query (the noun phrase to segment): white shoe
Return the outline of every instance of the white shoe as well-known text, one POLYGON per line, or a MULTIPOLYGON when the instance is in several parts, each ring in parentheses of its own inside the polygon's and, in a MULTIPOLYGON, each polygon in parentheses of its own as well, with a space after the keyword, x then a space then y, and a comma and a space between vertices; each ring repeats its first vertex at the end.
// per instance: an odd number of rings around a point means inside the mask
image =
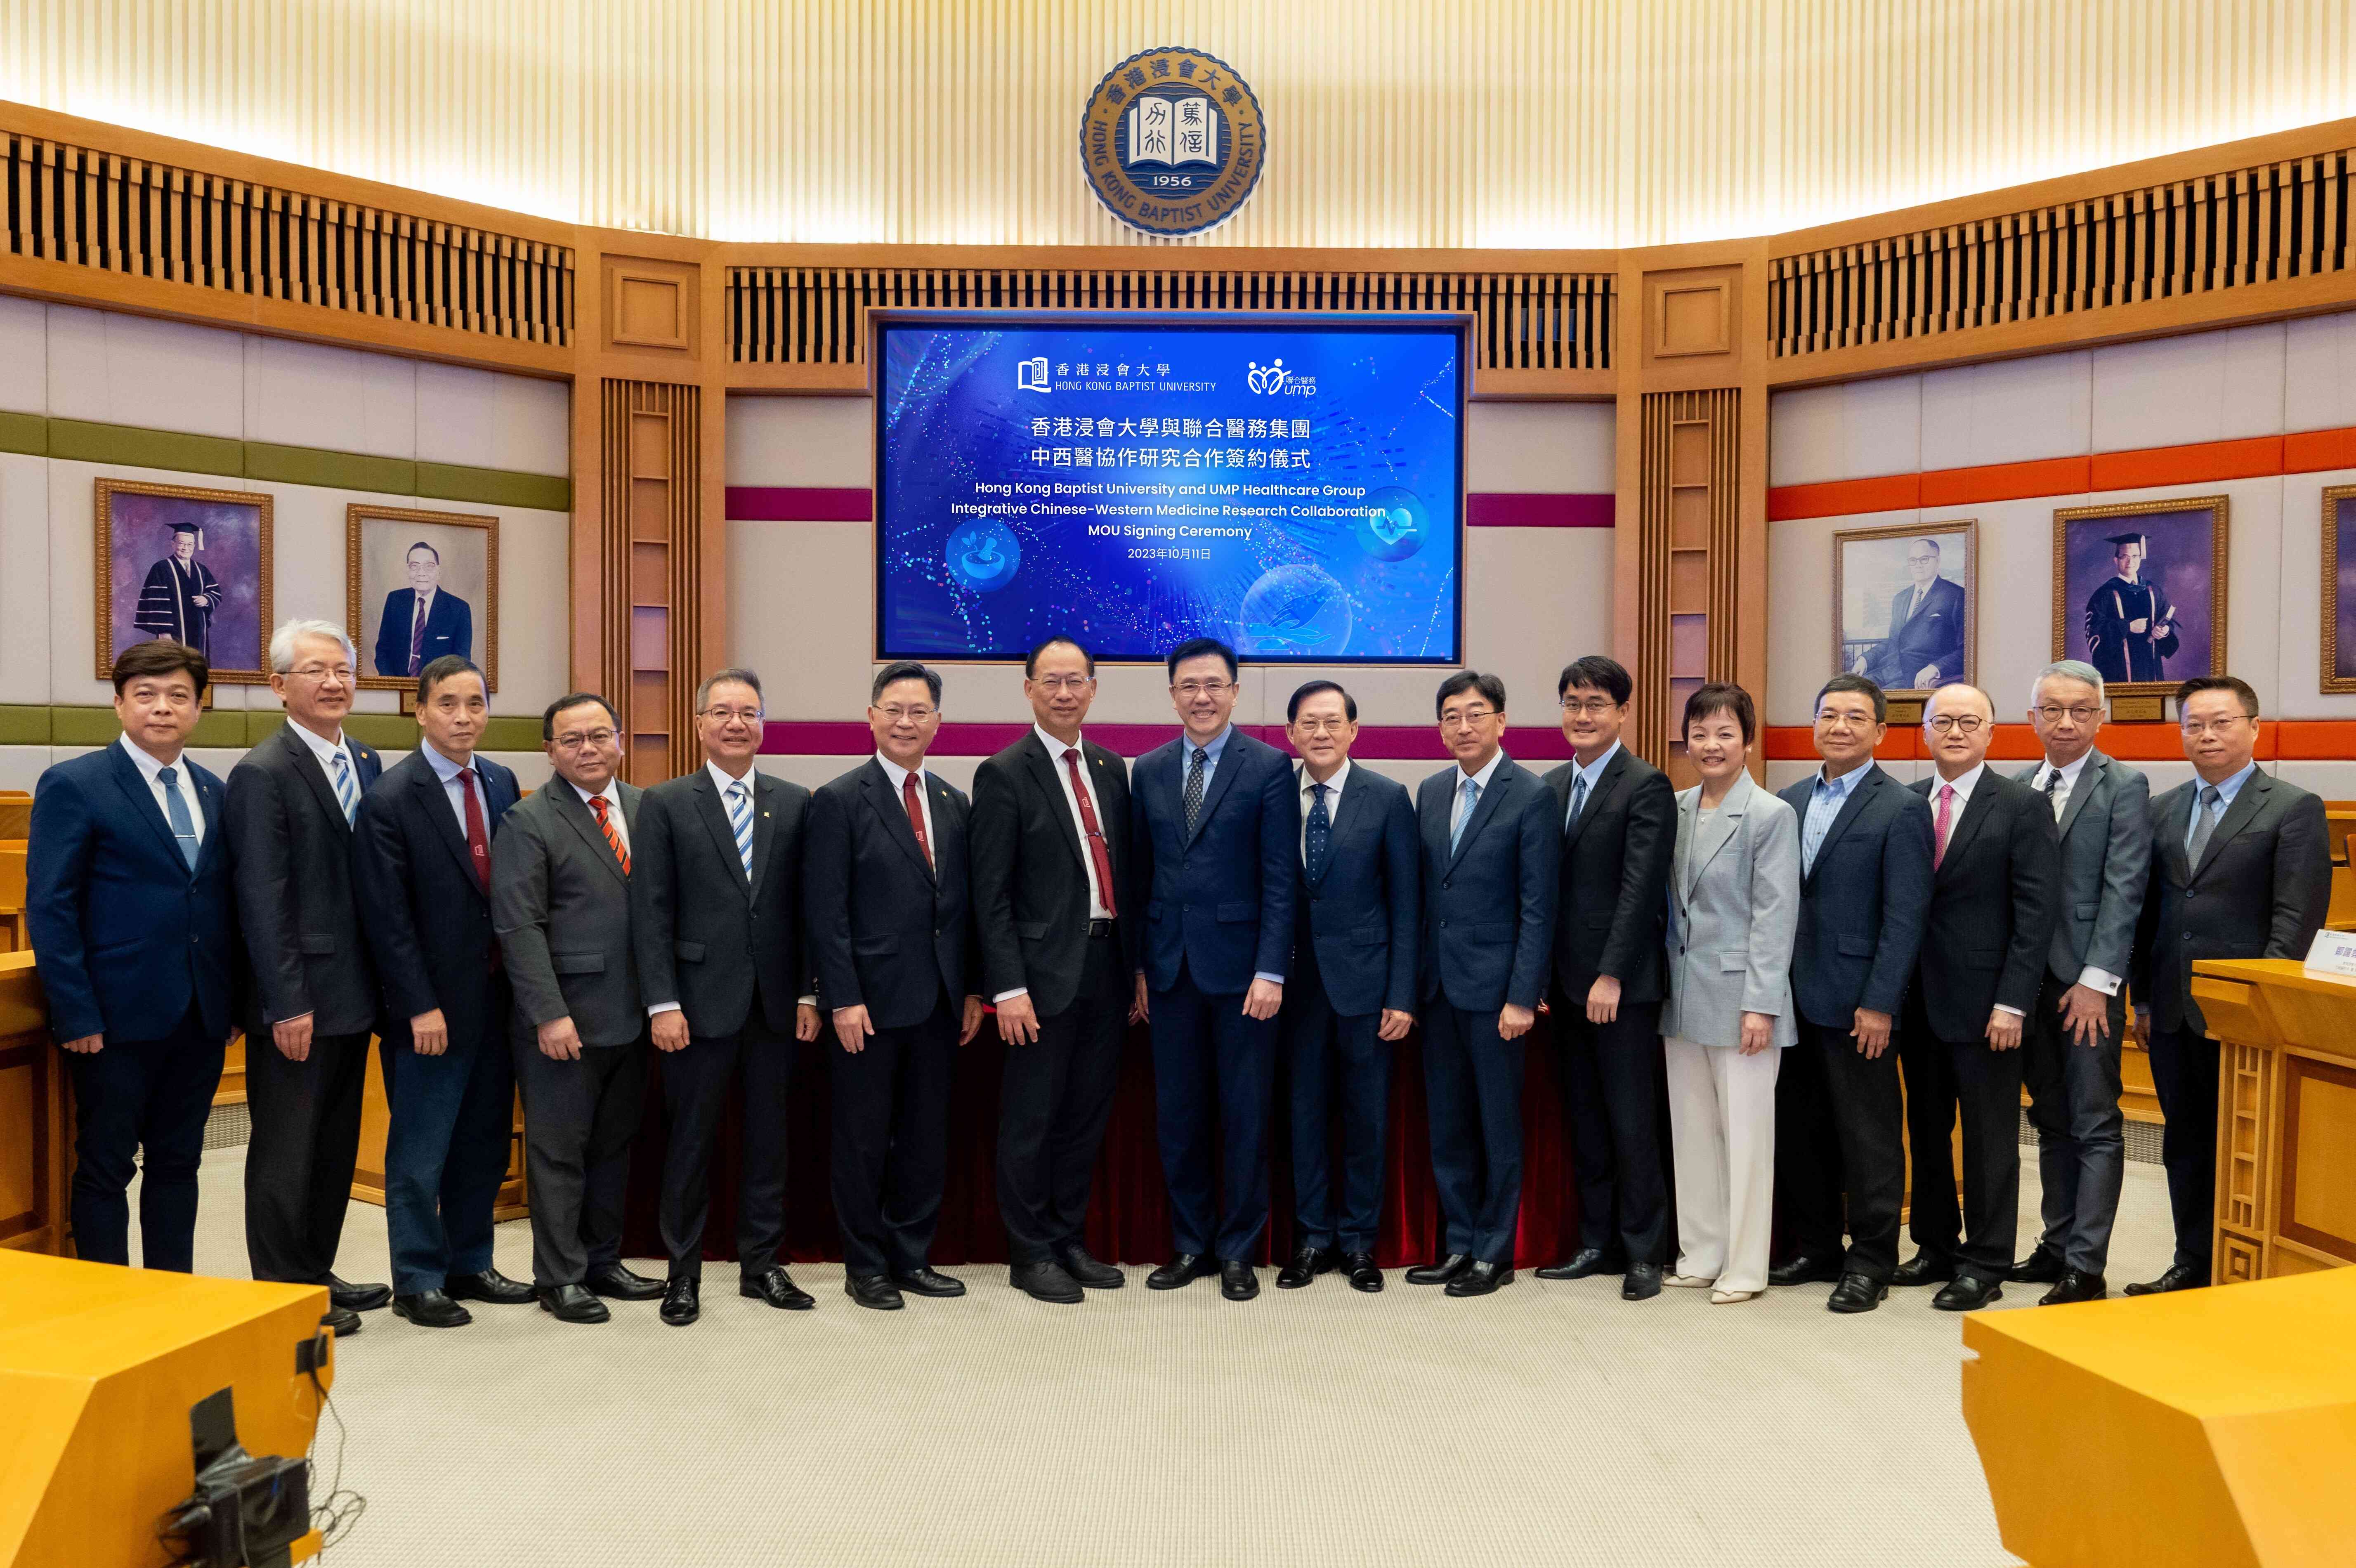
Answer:
POLYGON ((1762 1294, 1757 1290, 1732 1290, 1714 1289, 1710 1300, 1711 1305, 1731 1305, 1749 1301, 1762 1294))
POLYGON ((1680 1288, 1703 1289, 1711 1287, 1715 1283, 1715 1278, 1672 1273, 1665 1276, 1663 1283, 1665 1286, 1680 1288))

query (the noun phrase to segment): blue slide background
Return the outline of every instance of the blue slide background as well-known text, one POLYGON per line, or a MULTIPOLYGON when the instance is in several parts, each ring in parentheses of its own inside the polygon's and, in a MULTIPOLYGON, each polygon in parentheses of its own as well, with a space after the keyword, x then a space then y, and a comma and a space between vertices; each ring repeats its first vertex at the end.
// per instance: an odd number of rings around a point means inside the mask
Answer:
POLYGON ((884 323, 877 440, 879 656, 938 659, 1016 659, 1049 634, 1078 635, 1099 658, 1152 660, 1187 636, 1215 635, 1262 662, 1458 662, 1461 650, 1462 330, 1453 320, 1365 318, 1332 326, 1173 326, 1162 316, 1139 324, 1031 325, 884 323), (1309 421, 1307 436, 1144 436, 1134 428, 1147 417, 1158 422, 1309 421), (1182 487, 1305 487, 1313 496, 1176 494, 1182 487), (1236 530, 1243 536, 1118 532, 1090 537, 1089 525, 1124 530, 1236 530), (1284 385, 1255 392, 1250 372, 1282 363, 1284 385), (1050 391, 1025 388, 1024 362, 1044 359, 1050 391), (1027 489, 1098 486, 1112 493, 1027 494, 1027 489), (1227 467, 1256 451, 1287 466, 1227 467), (1085 419, 1122 434, 1079 435, 1085 419), (1234 516, 1228 509, 1277 509, 1275 516, 1234 516), (1103 462, 1072 466, 1076 448, 1103 462))

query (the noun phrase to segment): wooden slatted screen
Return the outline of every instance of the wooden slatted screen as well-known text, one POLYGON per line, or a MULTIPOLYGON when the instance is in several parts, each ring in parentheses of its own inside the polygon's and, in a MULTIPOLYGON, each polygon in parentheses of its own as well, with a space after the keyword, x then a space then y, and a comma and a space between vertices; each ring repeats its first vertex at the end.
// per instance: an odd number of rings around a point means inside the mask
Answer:
POLYGON ((574 256, 569 248, 146 162, 22 134, 0 134, 6 242, 10 254, 555 347, 570 342, 574 314, 574 256))
POLYGON ((1770 330, 1775 357, 1804 355, 2347 270, 2350 253, 2350 209, 2356 151, 2338 151, 1774 259, 1770 282, 1770 330))
POLYGON ((1280 273, 1162 269, 1108 270, 742 267, 730 269, 726 297, 732 359, 738 363, 863 364, 862 314, 868 307, 1348 311, 1470 311, 1476 317, 1474 370, 1601 370, 1610 368, 1614 278, 1609 274, 1280 273))

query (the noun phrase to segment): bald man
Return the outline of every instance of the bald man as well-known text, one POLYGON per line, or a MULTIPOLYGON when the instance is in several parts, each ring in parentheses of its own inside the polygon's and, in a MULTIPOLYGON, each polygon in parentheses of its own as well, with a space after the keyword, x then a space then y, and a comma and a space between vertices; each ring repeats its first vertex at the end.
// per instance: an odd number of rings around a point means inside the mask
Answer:
POLYGON ((2052 812, 2038 792, 1986 767, 1994 731, 1993 703, 1978 688, 1958 683, 1939 688, 1926 708, 1922 727, 1935 775, 1911 787, 1931 803, 1934 869, 1925 930, 1901 1025, 1900 1049, 1912 1166, 1910 1228, 1919 1251, 1892 1278, 1899 1286, 1944 1282, 1933 1305, 1941 1310, 1968 1311, 1996 1301, 2015 1258, 2019 1172, 2018 1138, 2026 1015, 2038 1000, 2059 905, 2059 842, 2052 812), (1964 1133, 1964 1202, 1958 1215, 1948 1150, 1959 1108, 1964 1133))

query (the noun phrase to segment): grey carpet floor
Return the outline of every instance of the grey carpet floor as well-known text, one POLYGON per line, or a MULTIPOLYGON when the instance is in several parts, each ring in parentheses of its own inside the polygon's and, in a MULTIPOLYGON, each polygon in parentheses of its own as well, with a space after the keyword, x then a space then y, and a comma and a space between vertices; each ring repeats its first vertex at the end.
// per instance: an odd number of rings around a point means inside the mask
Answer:
MULTIPOLYGON (((969 1565, 1428 1564, 1480 1557, 1519 1564, 2008 1564, 1959 1407, 1960 1324, 1910 1291, 1863 1318, 1827 1315, 1821 1285, 1717 1308, 1695 1292, 1623 1305, 1613 1282, 1518 1283, 1490 1299, 1457 1301, 1399 1282, 1369 1298, 1335 1279, 1231 1305, 1209 1280, 1167 1294, 1130 1283, 1078 1308, 1045 1307, 1011 1290, 1001 1268, 967 1267, 968 1298, 874 1314, 845 1299, 840 1266, 796 1269, 819 1309, 789 1315, 736 1296, 727 1266, 712 1271, 703 1321, 683 1331, 660 1326, 652 1305, 618 1305, 608 1326, 561 1326, 535 1308, 486 1308, 462 1331, 423 1331, 378 1311, 340 1351, 334 1405, 348 1430, 341 1477, 368 1508, 325 1561, 337 1568, 574 1563, 969 1565)), ((2169 1251, 2165 1185, 2158 1167, 2130 1163, 2110 1273, 2115 1286, 2158 1273, 2169 1251)), ((203 1273, 243 1276, 241 1149, 208 1155, 196 1262, 203 1273)), ((353 1204, 338 1269, 348 1279, 386 1278, 382 1211, 353 1204)), ((498 1266, 530 1277, 528 1223, 499 1228, 498 1266)), ((2035 1162, 2024 1149, 2023 1236, 2034 1235, 2035 1162)), ((318 1445, 324 1491, 336 1460, 332 1421, 318 1445)), ((2012 1286, 1998 1311, 2024 1308, 2038 1290, 2012 1286)))

